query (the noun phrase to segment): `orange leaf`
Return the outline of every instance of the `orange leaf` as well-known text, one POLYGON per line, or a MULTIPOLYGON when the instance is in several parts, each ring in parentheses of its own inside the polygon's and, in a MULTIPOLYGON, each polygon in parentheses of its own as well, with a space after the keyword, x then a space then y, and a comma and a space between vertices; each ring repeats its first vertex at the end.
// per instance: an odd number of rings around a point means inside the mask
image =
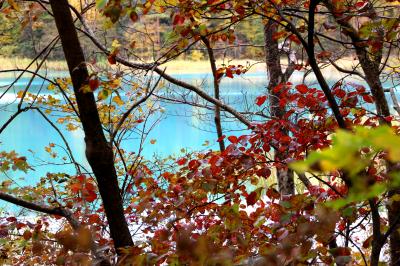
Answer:
POLYGON ((235 136, 229 136, 228 139, 231 143, 235 144, 238 143, 238 138, 235 136))

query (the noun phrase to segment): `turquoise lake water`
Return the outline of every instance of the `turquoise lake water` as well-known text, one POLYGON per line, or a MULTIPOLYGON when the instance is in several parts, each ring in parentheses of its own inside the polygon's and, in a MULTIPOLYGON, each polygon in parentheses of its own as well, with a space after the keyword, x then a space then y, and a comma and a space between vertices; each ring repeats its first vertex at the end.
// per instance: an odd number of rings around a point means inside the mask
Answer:
MULTIPOLYGON (((179 155, 181 149, 188 149, 194 151, 209 149, 218 149, 212 116, 208 116, 209 121, 194 114, 212 114, 212 111, 208 111, 198 107, 161 102, 160 106, 164 108, 165 112, 156 114, 149 122, 159 121, 150 132, 143 145, 142 155, 150 160, 152 156, 165 157, 172 154, 179 155), (157 140, 154 145, 149 142, 153 139, 157 140), (209 146, 203 146, 207 141, 209 146)), ((10 177, 20 185, 28 183, 32 184, 48 172, 74 172, 73 166, 47 164, 46 161, 55 162, 43 148, 51 143, 64 145, 59 135, 43 118, 37 111, 29 111, 19 115, 3 132, 0 136, 0 151, 9 151, 14 150, 22 156, 26 156, 30 164, 36 169, 27 173, 9 171, 10 177), (25 180, 18 181, 22 176, 25 180)), ((265 91, 266 79, 263 73, 257 73, 233 79, 227 79, 221 82, 221 96, 223 101, 237 108, 242 108, 246 105, 253 106, 255 98, 265 91)), ((8 93, 0 101, 0 121, 1 125, 12 115, 18 105, 13 101, 17 92, 24 89, 30 77, 24 77, 18 81, 8 93)), ((76 159, 84 165, 88 166, 83 154, 85 147, 82 130, 67 131, 63 125, 56 124, 62 131, 70 146, 76 159)), ((210 84, 210 77, 205 74, 197 74, 195 75, 178 75, 177 78, 200 85, 211 93, 210 84)), ((237 135, 244 133, 244 126, 230 119, 224 123, 225 135, 237 135)), ((140 145, 140 139, 138 135, 132 134, 129 140, 124 141, 123 146, 127 151, 137 152, 140 145)), ((12 82, 14 78, 0 78, 0 93, 5 90, 6 86, 12 82)), ((36 78, 32 84, 30 91, 35 92, 43 85, 43 80, 36 78)), ((66 154, 62 149, 58 148, 59 155, 66 154)), ((41 93, 48 94, 46 90, 42 88, 41 93)), ((1 176, 0 181, 7 177, 1 176)), ((57 117, 51 118, 54 122, 57 117)))
MULTIPOLYGON (((209 149, 218 149, 212 116, 208 116, 212 120, 206 121, 193 114, 208 112, 212 113, 201 108, 179 104, 164 103, 159 104, 166 110, 163 114, 152 117, 153 121, 161 119, 150 132, 144 144, 142 155, 149 159, 155 155, 163 157, 173 154, 179 155, 182 148, 187 148, 194 151, 209 149), (156 139, 155 145, 150 143, 150 139, 156 139), (209 142, 209 146, 204 146, 204 142, 209 142)), ((55 162, 43 148, 50 143, 64 145, 57 132, 35 111, 28 111, 17 117, 13 122, 0 136, 0 151, 8 151, 13 150, 28 158, 28 162, 35 167, 35 171, 31 171, 27 174, 19 172, 15 173, 11 172, 9 176, 22 186, 27 183, 32 184, 48 172, 74 172, 72 166, 46 164, 45 161, 55 162), (25 181, 18 181, 20 177, 24 177, 25 181)), ((258 107, 254 104, 255 98, 265 92, 267 80, 264 72, 258 72, 231 79, 223 79, 221 83, 221 96, 224 102, 240 110, 250 106, 256 112, 258 107)), ((10 92, 0 99, 0 123, 3 124, 15 110, 16 104, 11 101, 16 99, 15 93, 24 89, 29 79, 28 76, 18 81, 10 92)), ((68 131, 61 125, 57 125, 63 132, 72 149, 77 160, 87 166, 84 156, 85 147, 81 130, 68 131)), ((196 84, 201 84, 204 89, 212 94, 209 74, 186 74, 175 76, 181 79, 196 84)), ((245 133, 245 128, 233 119, 229 119, 224 124, 224 135, 238 135, 245 133)), ((128 151, 138 152, 140 140, 134 133, 131 138, 123 143, 123 147, 128 151)), ((0 81, 0 92, 4 92, 5 87, 14 79, 2 77, 0 81)), ((34 91, 43 85, 43 80, 35 79, 30 90, 34 91)), ((301 73, 294 73, 293 83, 300 82, 301 73)), ((62 149, 56 149, 61 154, 67 155, 62 149)), ((0 181, 4 180, 5 176, 1 176, 0 181)), ((40 93, 48 93, 45 89, 40 93)), ((312 79, 308 83, 313 84, 312 79)))

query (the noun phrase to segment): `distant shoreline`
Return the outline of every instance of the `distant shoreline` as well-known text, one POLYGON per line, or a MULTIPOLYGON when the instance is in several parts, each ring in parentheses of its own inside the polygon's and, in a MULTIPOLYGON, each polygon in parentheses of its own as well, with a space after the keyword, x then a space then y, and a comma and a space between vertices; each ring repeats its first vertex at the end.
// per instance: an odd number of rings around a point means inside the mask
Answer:
MULTIPOLYGON (((206 73, 210 72, 210 66, 209 61, 204 60, 200 61, 184 60, 174 60, 161 66, 167 68, 166 72, 170 74, 195 74, 206 73)), ((23 69, 30 64, 32 59, 26 58, 14 58, 0 57, 0 71, 12 69, 23 69)), ((222 60, 218 60, 216 65, 220 66, 224 63, 227 65, 251 65, 249 72, 253 72, 266 71, 265 66, 263 62, 259 62, 252 60, 239 60, 229 61, 223 62, 222 60)), ((42 71, 46 69, 50 71, 66 71, 68 70, 66 62, 62 60, 49 60, 42 66, 42 71)), ((101 67, 106 67, 107 62, 100 62, 99 65, 101 67)), ((35 71, 36 67, 36 64, 34 64, 29 68, 31 71, 35 71)), ((13 76, 12 74, 6 75, 8 73, 0 73, 1 76, 13 76)))
MULTIPOLYGON (((162 68, 166 67, 166 73, 171 75, 200 74, 211 74, 211 71, 209 61, 203 60, 199 61, 185 60, 178 59, 167 63, 161 66, 162 68)), ((0 78, 11 78, 17 76, 19 72, 11 72, 1 73, 1 71, 12 69, 23 69, 30 64, 32 59, 26 58, 17 58, 19 57, 9 58, 0 56, 0 78)), ((221 67, 222 64, 229 65, 236 65, 251 66, 248 73, 253 74, 257 74, 266 73, 266 66, 264 62, 244 59, 238 60, 229 60, 225 59, 225 62, 221 60, 217 60, 217 67, 221 67)), ((68 71, 66 62, 61 60, 50 60, 43 65, 40 73, 43 74, 48 70, 47 76, 51 78, 68 75, 68 71)), ((322 68, 323 75, 328 79, 336 76, 344 76, 344 73, 341 73, 332 66, 326 66, 322 68)), ((336 62, 336 64, 343 68, 350 69, 359 62, 352 57, 350 58, 344 58, 336 62)), ((101 68, 109 67, 108 62, 99 62, 98 65, 101 68)), ((111 67, 116 70, 115 66, 122 70, 127 69, 127 68, 118 64, 111 67)), ((36 64, 34 64, 28 69, 35 72, 36 69, 36 64)), ((357 76, 352 77, 357 80, 357 76)), ((281 64, 286 65, 284 61, 281 64)), ((26 76, 30 76, 28 73, 26 76)))

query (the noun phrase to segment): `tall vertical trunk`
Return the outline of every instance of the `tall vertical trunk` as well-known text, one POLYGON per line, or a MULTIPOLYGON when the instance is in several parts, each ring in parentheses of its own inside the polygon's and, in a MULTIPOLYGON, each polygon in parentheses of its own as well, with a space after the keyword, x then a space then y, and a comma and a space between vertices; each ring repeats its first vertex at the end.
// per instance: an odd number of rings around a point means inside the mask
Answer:
MULTIPOLYGON (((387 100, 384 94, 384 90, 380 79, 379 62, 372 61, 368 56, 367 51, 363 48, 359 47, 355 44, 357 55, 365 75, 365 79, 370 88, 371 92, 375 99, 375 104, 377 113, 381 118, 381 123, 386 125, 387 121, 383 118, 391 115, 387 100)), ((391 265, 400 265, 400 224, 397 217, 400 215, 400 202, 396 200, 390 202, 387 206, 389 226, 395 228, 391 234, 389 243, 390 251, 391 265)), ((388 197, 389 199, 396 195, 400 195, 400 189, 393 189, 388 192, 388 197)), ((388 161, 387 164, 388 172, 392 166, 388 161)), ((379 253, 375 255, 379 261, 379 253)))
MULTIPOLYGON (((282 72, 278 42, 272 37, 277 30, 277 24, 269 20, 264 26, 265 53, 269 79, 268 85, 269 101, 269 108, 271 116, 277 119, 282 119, 285 113, 285 108, 279 105, 280 93, 272 90, 281 83, 287 82, 289 77, 282 72)), ((293 195, 295 191, 294 182, 294 175, 293 171, 287 168, 285 164, 283 167, 277 167, 277 176, 280 195, 293 195)), ((286 152, 281 152, 275 149, 275 157, 277 161, 284 161, 287 156, 286 152)))
MULTIPOLYGON (((388 103, 384 93, 383 85, 380 79, 380 63, 383 52, 383 47, 373 55, 376 58, 371 58, 368 50, 362 45, 363 41, 360 37, 357 30, 345 20, 341 20, 334 16, 338 24, 345 29, 346 33, 351 40, 362 69, 364 73, 366 81, 375 99, 375 104, 377 113, 381 118, 381 125, 388 122, 383 118, 391 115, 388 103)), ((390 236, 390 249, 391 265, 400 265, 400 224, 397 217, 400 215, 400 201, 392 201, 387 207, 388 213, 389 227, 393 227, 394 229, 390 236)), ((333 3, 329 0, 325 0, 324 2, 329 11, 334 14, 335 11, 333 3)), ((389 190, 388 197, 390 198, 400 194, 400 188, 389 190)), ((379 261, 380 247, 378 251, 375 252, 376 260, 379 261)), ((370 7, 372 13, 376 13, 372 6, 370 7)), ((388 170, 390 170, 391 166, 388 162, 388 170)), ((378 16, 372 16, 375 21, 378 16)), ((382 31, 377 34, 383 35, 382 31)))
POLYGON ((93 93, 84 93, 79 89, 88 82, 88 71, 85 64, 85 58, 77 34, 69 7, 68 0, 50 0, 51 7, 53 12, 57 28, 61 41, 64 53, 68 66, 79 111, 80 118, 85 136, 86 150, 86 156, 96 178, 100 194, 102 198, 105 212, 109 225, 111 237, 118 252, 120 248, 133 245, 133 243, 125 217, 116 173, 114 165, 114 157, 112 147, 106 140, 102 127, 93 93))

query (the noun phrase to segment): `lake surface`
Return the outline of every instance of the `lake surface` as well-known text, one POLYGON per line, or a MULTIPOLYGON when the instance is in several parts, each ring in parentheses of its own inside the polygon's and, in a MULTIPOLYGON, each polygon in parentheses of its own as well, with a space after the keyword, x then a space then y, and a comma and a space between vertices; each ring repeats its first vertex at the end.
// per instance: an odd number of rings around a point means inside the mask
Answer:
MULTIPOLYGON (((159 102, 160 106, 164 109, 165 113, 159 113, 150 119, 148 124, 153 122, 158 121, 148 135, 143 144, 142 156, 149 159, 153 156, 163 157, 181 154, 181 149, 195 150, 218 149, 212 116, 204 115, 213 113, 199 107, 163 102, 159 102), (150 140, 156 140, 155 144, 151 144, 150 140)), ((48 172, 73 172, 73 166, 47 164, 46 161, 57 162, 43 149, 51 143, 63 146, 63 142, 59 135, 43 118, 37 111, 28 111, 19 115, 0 135, 0 151, 9 151, 14 150, 22 156, 26 156, 35 169, 27 174, 19 172, 10 172, 10 177, 21 185, 25 183, 32 184, 48 172), (19 177, 24 177, 26 181, 18 181, 19 177)), ((240 109, 244 104, 253 105, 255 98, 265 91, 266 79, 264 73, 256 73, 233 79, 235 80, 226 79, 221 82, 221 96, 225 102, 240 109)), ((0 121, 1 125, 11 116, 16 109, 17 104, 14 102, 18 91, 24 90, 31 77, 23 77, 13 87, 0 101, 0 121)), ((63 125, 56 124, 62 131, 70 146, 77 160, 88 167, 84 155, 85 148, 82 130, 67 131, 63 125)), ((187 82, 201 85, 205 90, 210 90, 210 77, 205 74, 186 74, 176 76, 187 82)), ((244 127, 233 119, 228 122, 224 123, 225 134, 230 135, 243 134, 244 127)), ((123 147, 128 151, 138 152, 141 140, 138 135, 132 134, 131 138, 123 143, 123 147)), ((15 78, 3 77, 0 81, 0 93, 2 93, 5 89, 15 78)), ((30 88, 30 92, 37 92, 44 82, 36 77, 30 88)), ((62 149, 58 148, 59 154, 67 155, 62 149)), ((41 93, 48 94, 46 90, 42 89, 41 93)), ((49 116, 54 121, 58 118, 49 116)), ((5 179, 5 176, 1 176, 0 181, 5 179)), ((143 125, 139 124, 139 128, 143 125)))
MULTIPOLYGON (((205 116, 195 115, 200 113, 205 114, 213 111, 206 111, 202 108, 180 104, 160 102, 160 106, 164 108, 165 112, 154 117, 149 122, 160 120, 151 131, 144 142, 142 155, 149 159, 155 155, 162 157, 180 154, 181 149, 187 149, 196 151, 210 149, 218 149, 212 116, 208 116, 211 120, 205 120, 205 116), (153 145, 150 140, 157 140, 153 145)), ((50 142, 63 146, 63 142, 57 132, 35 111, 28 111, 18 116, 12 123, 0 136, 0 151, 8 151, 13 150, 28 158, 28 162, 35 167, 35 171, 31 171, 27 174, 19 172, 10 175, 18 184, 23 185, 27 183, 32 184, 48 172, 74 172, 72 166, 47 164, 46 161, 55 162, 44 149, 50 142), (26 181, 18 181, 22 176, 26 181)), ((268 81, 264 72, 256 72, 232 79, 223 79, 221 83, 221 96, 223 101, 241 110, 247 106, 258 108, 254 103, 256 97, 264 93, 268 81)), ((12 90, 0 100, 0 121, 1 125, 6 121, 16 108, 16 104, 12 103, 17 92, 24 89, 30 78, 25 76, 15 84, 12 90)), ((84 156, 85 147, 81 130, 67 131, 64 126, 58 125, 66 137, 77 160, 87 166, 84 156)), ((196 84, 201 84, 204 89, 211 92, 211 74, 184 74, 175 76, 180 79, 196 84)), ((230 121, 223 123, 225 135, 237 135, 245 133, 245 128, 233 119, 226 119, 230 121)), ((140 145, 140 138, 133 133, 132 138, 124 142, 123 147, 128 151, 138 152, 140 145)), ((14 80, 10 77, 0 77, 0 92, 4 91, 6 86, 14 80)), ((30 91, 37 91, 43 84, 43 80, 36 78, 32 84, 30 91)), ((302 75, 296 72, 293 77, 293 83, 300 82, 302 75)), ((56 149, 61 154, 67 155, 61 148, 56 149)), ((0 176, 0 181, 4 180, 5 176, 0 176)), ((313 83, 312 77, 308 82, 313 83)), ((45 89, 42 93, 48 93, 45 89)), ((56 117, 51 119, 55 121, 56 117)))

